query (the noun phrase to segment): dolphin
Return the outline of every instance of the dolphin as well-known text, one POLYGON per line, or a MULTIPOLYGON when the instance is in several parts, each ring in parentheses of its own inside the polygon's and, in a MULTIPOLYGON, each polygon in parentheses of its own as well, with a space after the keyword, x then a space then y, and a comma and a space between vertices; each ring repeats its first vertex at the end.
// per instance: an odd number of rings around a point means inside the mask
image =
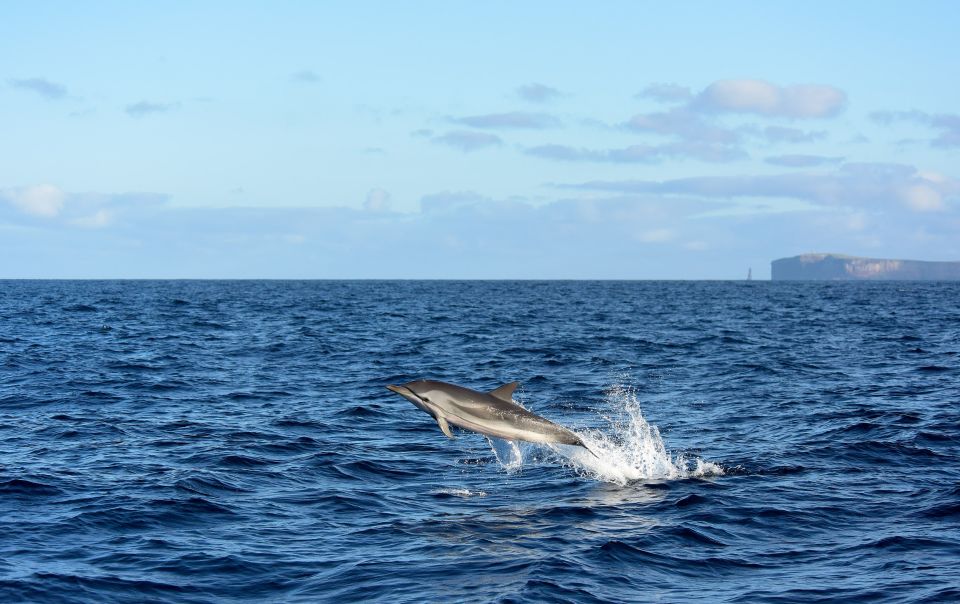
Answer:
POLYGON ((554 443, 579 446, 593 453, 578 436, 568 429, 531 412, 512 401, 512 395, 519 383, 513 382, 505 384, 487 393, 439 381, 422 380, 410 382, 401 386, 391 385, 385 387, 402 396, 434 418, 442 431, 448 438, 454 438, 449 425, 452 425, 488 436, 508 440, 538 443, 554 443))

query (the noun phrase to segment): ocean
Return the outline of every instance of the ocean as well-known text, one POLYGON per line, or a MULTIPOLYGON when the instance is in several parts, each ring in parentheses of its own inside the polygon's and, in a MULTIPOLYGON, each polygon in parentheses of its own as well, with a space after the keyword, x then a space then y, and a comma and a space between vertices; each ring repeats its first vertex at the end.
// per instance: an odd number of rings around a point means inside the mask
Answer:
POLYGON ((960 283, 849 282, 309 281, 0 281, 0 602, 960 602, 960 283), (599 460, 570 448, 508 443, 461 431, 449 441, 430 417, 384 387, 417 379, 443 380, 483 391, 517 380, 516 401, 575 431, 597 452, 599 460))

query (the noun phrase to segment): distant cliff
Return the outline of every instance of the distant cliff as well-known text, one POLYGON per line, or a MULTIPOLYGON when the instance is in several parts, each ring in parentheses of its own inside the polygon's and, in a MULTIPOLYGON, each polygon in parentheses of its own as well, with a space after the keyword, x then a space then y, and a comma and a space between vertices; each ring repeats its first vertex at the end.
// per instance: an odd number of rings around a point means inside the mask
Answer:
POLYGON ((942 262, 864 258, 835 254, 814 253, 775 260, 771 263, 771 280, 942 280, 949 281, 960 280, 960 262, 942 262))

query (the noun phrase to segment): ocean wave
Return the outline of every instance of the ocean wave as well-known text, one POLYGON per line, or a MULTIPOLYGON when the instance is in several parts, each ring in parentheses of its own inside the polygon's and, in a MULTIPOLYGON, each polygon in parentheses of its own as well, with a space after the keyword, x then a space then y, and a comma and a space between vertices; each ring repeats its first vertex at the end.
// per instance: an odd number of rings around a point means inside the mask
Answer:
POLYGON ((314 602, 318 601, 623 602, 951 601, 959 598, 953 569, 960 554, 957 466, 960 431, 955 398, 957 286, 949 284, 771 284, 624 282, 398 282, 6 281, 0 296, 0 602, 314 602), (519 379, 522 402, 579 434, 590 449, 505 442, 465 432, 448 441, 429 418, 384 390, 383 385, 430 377, 479 388, 519 379))

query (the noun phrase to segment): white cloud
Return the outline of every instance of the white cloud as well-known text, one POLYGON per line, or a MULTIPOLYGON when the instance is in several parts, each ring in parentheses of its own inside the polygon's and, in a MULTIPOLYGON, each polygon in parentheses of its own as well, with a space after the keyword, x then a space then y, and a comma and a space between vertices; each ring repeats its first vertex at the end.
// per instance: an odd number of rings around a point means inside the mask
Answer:
POLYGON ((930 170, 918 170, 917 176, 925 180, 935 183, 942 184, 946 184, 950 183, 952 179, 941 173, 930 170))
POLYGON ((713 82, 699 94, 694 101, 694 105, 707 111, 745 113, 750 113, 766 116, 776 116, 794 118, 818 118, 834 116, 843 110, 846 103, 846 94, 841 90, 832 86, 811 84, 780 86, 759 79, 730 79, 713 82))
POLYGON ((371 212, 383 212, 389 210, 390 206, 390 193, 381 188, 374 188, 369 191, 363 205, 364 209, 371 212))
POLYGON ((865 230, 868 224, 868 217, 866 213, 862 211, 848 212, 844 217, 844 224, 849 230, 859 232, 865 230))
POLYGON ((68 193, 53 185, 43 184, 27 187, 0 189, 0 220, 6 219, 17 223, 24 216, 42 218, 44 226, 54 229, 60 227, 78 227, 84 229, 98 229, 115 226, 120 218, 133 218, 154 215, 167 199, 165 195, 146 193, 101 194, 95 193, 68 193), (3 216, 4 205, 12 209, 3 216))
POLYGON ((920 184, 915 184, 904 187, 901 193, 902 200, 911 208, 917 211, 939 211, 944 209, 943 195, 929 184, 922 183, 920 184))
POLYGON ((33 216, 48 218, 54 218, 60 213, 64 205, 65 195, 63 191, 54 185, 42 184, 21 188, 0 190, 0 198, 4 198, 23 212, 33 216))
POLYGON ((110 225, 113 220, 113 213, 104 208, 100 208, 92 214, 81 216, 70 221, 73 225, 85 228, 102 228, 110 225))

